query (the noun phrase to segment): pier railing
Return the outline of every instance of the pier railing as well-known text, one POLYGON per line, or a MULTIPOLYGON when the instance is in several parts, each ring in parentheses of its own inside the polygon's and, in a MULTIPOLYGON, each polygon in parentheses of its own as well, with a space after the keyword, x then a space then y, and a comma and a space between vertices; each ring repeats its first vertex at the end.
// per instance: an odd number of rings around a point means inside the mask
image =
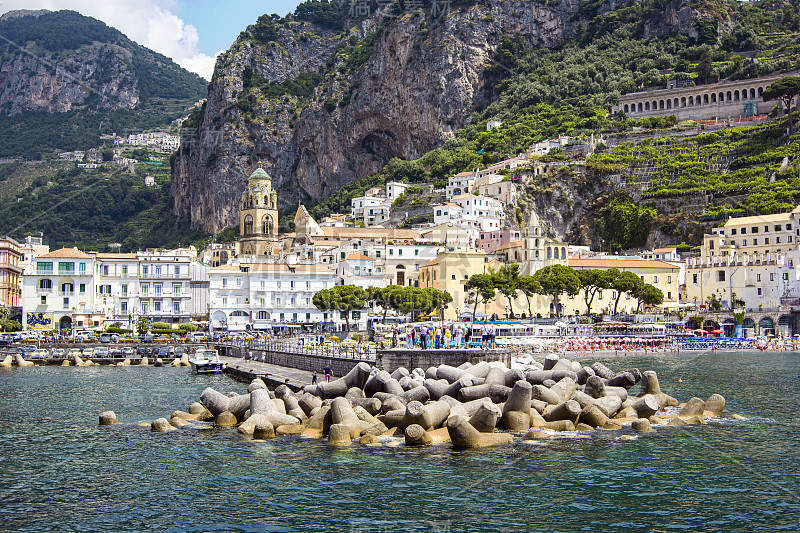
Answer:
POLYGON ((377 354, 377 347, 366 344, 332 345, 328 344, 310 343, 300 339, 265 339, 261 340, 254 340, 222 343, 222 345, 234 346, 243 351, 239 352, 247 359, 253 350, 271 352, 291 353, 329 358, 339 358, 344 359, 374 361, 377 354))

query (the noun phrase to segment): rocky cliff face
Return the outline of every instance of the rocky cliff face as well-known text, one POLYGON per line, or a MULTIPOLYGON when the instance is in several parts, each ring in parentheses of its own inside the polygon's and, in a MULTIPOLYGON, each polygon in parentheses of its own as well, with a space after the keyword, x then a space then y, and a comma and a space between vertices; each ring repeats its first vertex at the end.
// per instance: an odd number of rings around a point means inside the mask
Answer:
POLYGON ((61 113, 77 108, 116 110, 139 108, 142 103, 157 98, 196 101, 206 85, 199 77, 184 70, 167 58, 131 41, 120 32, 99 21, 72 11, 10 11, 0 18, 0 33, 3 37, 0 47, 0 110, 11 116, 23 111, 40 111, 50 113, 61 113))
POLYGON ((125 67, 125 63, 106 60, 120 56, 129 58, 130 52, 117 45, 94 43, 55 58, 53 53, 39 50, 36 55, 23 51, 4 55, 0 71, 0 106, 12 115, 24 110, 33 111, 46 111, 52 113, 70 111, 74 107, 84 105, 94 94, 104 106, 112 109, 135 108, 139 102, 139 93, 136 80, 125 67))
POLYGON ((237 223, 238 207, 235 202, 256 162, 262 160, 279 192, 279 202, 283 208, 296 202, 322 199, 349 181, 376 172, 392 157, 414 158, 447 141, 481 104, 487 80, 483 74, 502 38, 519 32, 529 46, 554 47, 570 37, 577 1, 565 0, 557 8, 530 2, 500 2, 452 10, 447 16, 418 10, 389 18, 379 13, 358 21, 350 30, 333 34, 312 24, 287 20, 265 45, 253 36, 265 33, 259 24, 249 28, 218 61, 204 110, 186 124, 191 127, 173 167, 173 189, 176 215, 190 218, 193 226, 213 233, 237 223), (281 94, 253 87, 253 79, 262 85, 289 84, 303 73, 321 76, 312 95, 281 94))

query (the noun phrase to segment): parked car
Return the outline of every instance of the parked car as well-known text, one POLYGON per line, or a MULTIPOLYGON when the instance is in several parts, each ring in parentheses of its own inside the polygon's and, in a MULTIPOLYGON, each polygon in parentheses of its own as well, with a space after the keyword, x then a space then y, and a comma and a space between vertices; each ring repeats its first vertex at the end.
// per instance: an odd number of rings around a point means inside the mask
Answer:
POLYGON ((154 340, 154 336, 151 334, 143 334, 139 336, 139 338, 140 342, 147 343, 152 343, 154 340))
POLYGON ((0 339, 0 348, 6 348, 10 347, 12 343, 9 339, 3 338, 4 339, 0 339))
POLYGON ((146 346, 140 346, 142 345, 138 346, 136 350, 136 354, 140 357, 150 356, 152 354, 152 350, 150 347, 146 346))
POLYGON ((169 347, 165 346, 163 346, 158 348, 157 352, 157 356, 161 358, 169 358, 170 354, 169 347))
POLYGON ((102 358, 106 358, 109 357, 109 350, 107 347, 101 346, 94 349, 94 357, 102 358))
POLYGON ((55 358, 63 359, 66 355, 66 353, 65 349, 59 348, 52 350, 52 357, 55 358))
POLYGON ((207 334, 203 332, 201 332, 195 331, 197 332, 192 332, 187 335, 187 340, 190 342, 205 342, 207 339, 207 334))
POLYGON ((77 357, 83 356, 81 350, 77 348, 72 348, 74 349, 70 349, 67 355, 70 359, 74 359, 77 355, 77 357))
POLYGON ((122 350, 118 347, 113 347, 109 349, 109 354, 111 358, 119 358, 123 357, 123 353, 122 350))
POLYGON ((176 358, 180 358, 181 357, 185 354, 189 354, 189 350, 187 347, 183 346, 179 346, 174 348, 173 356, 176 358))
POLYGON ((90 348, 85 348, 87 349, 83 349, 82 354, 83 357, 90 358, 94 356, 94 349, 90 348))
POLYGON ((132 356, 136 354, 136 350, 134 350, 134 348, 130 346, 127 346, 122 348, 122 354, 127 357, 132 356))
POLYGON ((49 358, 50 354, 47 349, 40 348, 33 351, 28 357, 31 360, 45 360, 49 358))
POLYGON ((101 344, 102 343, 106 344, 111 342, 112 340, 112 336, 107 333, 103 333, 99 336, 98 340, 101 344))

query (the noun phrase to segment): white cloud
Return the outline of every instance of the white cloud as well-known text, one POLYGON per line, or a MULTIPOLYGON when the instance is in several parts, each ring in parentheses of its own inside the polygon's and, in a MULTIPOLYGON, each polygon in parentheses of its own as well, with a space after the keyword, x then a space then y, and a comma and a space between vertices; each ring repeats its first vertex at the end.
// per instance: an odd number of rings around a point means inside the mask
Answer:
POLYGON ((47 9, 51 10, 70 9, 100 20, 118 29, 131 39, 172 59, 186 69, 196 73, 210 81, 216 59, 199 51, 199 38, 197 30, 193 25, 187 24, 175 14, 178 7, 177 0, 3 0, 0 6, 0 11, 5 12, 17 9, 47 9))

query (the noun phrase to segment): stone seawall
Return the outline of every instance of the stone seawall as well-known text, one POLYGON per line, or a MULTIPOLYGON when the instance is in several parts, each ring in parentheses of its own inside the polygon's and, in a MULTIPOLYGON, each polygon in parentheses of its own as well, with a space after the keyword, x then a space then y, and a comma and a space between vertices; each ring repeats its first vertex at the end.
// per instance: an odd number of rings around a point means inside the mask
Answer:
POLYGON ((448 350, 426 350, 392 349, 377 352, 376 366, 391 373, 401 366, 408 369, 417 368, 427 368, 432 366, 447 365, 457 367, 463 363, 468 362, 474 365, 482 361, 492 362, 497 361, 503 362, 506 366, 511 367, 511 351, 503 349, 488 350, 470 349, 448 350))

